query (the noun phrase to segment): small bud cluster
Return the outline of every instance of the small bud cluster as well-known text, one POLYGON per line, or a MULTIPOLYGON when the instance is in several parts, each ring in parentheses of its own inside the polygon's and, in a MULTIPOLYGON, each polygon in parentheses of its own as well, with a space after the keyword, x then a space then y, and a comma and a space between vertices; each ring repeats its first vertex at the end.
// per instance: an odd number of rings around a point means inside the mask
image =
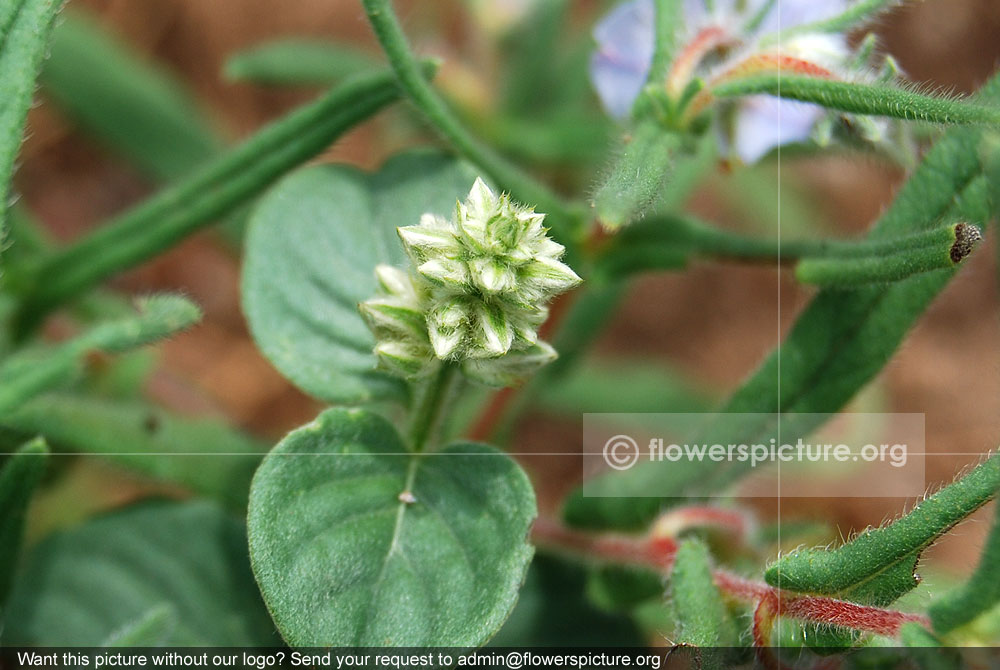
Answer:
POLYGON ((453 220, 426 213, 418 225, 399 228, 399 234, 416 271, 412 276, 401 270, 382 266, 378 269, 379 287, 377 296, 361 305, 361 310, 377 339, 375 352, 384 367, 405 377, 420 377, 442 361, 457 362, 467 376, 493 386, 513 385, 556 357, 555 351, 538 337, 537 329, 548 317, 548 301, 582 281, 561 259, 565 249, 547 236, 543 215, 515 203, 505 194, 496 195, 478 178, 465 202, 458 204, 453 220))

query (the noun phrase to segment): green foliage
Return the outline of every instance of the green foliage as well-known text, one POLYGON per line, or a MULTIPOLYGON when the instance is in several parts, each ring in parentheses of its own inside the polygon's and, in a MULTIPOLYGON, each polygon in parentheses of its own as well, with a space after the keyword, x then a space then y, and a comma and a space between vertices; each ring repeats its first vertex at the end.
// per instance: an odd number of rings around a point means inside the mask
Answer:
POLYGON ((1000 506, 997 506, 994 521, 981 555, 980 561, 973 575, 962 585, 944 594, 931 603, 928 612, 935 631, 940 634, 944 634, 971 621, 995 606, 1000 600, 1000 577, 997 573, 1000 568, 1000 506))
POLYGON ((224 74, 231 81, 245 81, 263 84, 292 85, 310 85, 333 84, 356 74, 375 69, 376 62, 372 57, 356 48, 320 40, 296 39, 281 39, 260 44, 231 55, 225 63, 224 74))
POLYGON ((156 180, 175 180, 185 176, 193 169, 222 150, 223 143, 211 123, 206 121, 189 91, 169 72, 149 62, 83 12, 70 8, 53 31, 51 50, 40 77, 45 93, 69 118, 92 136, 127 157, 156 180))
POLYGON ((0 102, 0 246, 4 241, 5 222, 10 192, 10 184, 16 156, 21 143, 26 117, 35 89, 35 79, 46 50, 49 33, 63 0, 6 0, 0 11, 0 89, 3 93, 0 102))
POLYGON ((358 304, 376 293, 375 265, 382 263, 403 267, 407 262, 395 228, 416 223, 424 212, 447 213, 453 210, 457 199, 464 197, 476 176, 467 165, 436 153, 414 152, 391 159, 378 173, 368 175, 344 166, 320 166, 299 171, 276 186, 255 210, 247 237, 242 287, 243 306, 252 332, 260 349, 283 374, 308 393, 334 403, 361 403, 384 398, 405 399, 405 388, 398 379, 375 370, 374 341, 358 310, 358 304))
POLYGON ((154 647, 166 645, 178 624, 178 616, 176 608, 170 604, 164 603, 151 609, 145 614, 116 631, 104 641, 103 647, 154 647))
POLYGON ((671 412, 708 412, 715 402, 714 394, 679 372, 662 365, 651 364, 632 357, 628 358, 616 357, 583 362, 570 372, 549 384, 539 401, 545 409, 569 415, 591 412, 616 413, 671 412))
POLYGON ((703 667, 716 668, 724 667, 719 648, 735 645, 735 635, 721 594, 714 582, 711 567, 711 561, 707 546, 696 540, 686 540, 679 545, 670 580, 670 595, 678 626, 676 643, 704 648, 702 656, 703 667))
POLYGON ((343 84, 324 96, 266 127, 240 145, 206 164, 202 168, 68 247, 50 256, 37 272, 34 285, 26 292, 18 329, 23 333, 34 327, 47 312, 82 293, 113 274, 139 263, 168 248, 196 230, 217 220, 262 191, 283 174, 322 151, 333 139, 397 98, 398 92, 390 74, 376 74, 343 84))
POLYGON ((24 350, 0 363, 0 418, 34 396, 66 382, 77 373, 87 354, 94 351, 118 353, 154 342, 189 327, 201 318, 200 308, 180 296, 161 295, 144 298, 137 301, 139 313, 134 316, 99 324, 83 334, 56 346, 47 348, 43 351, 24 350))
POLYGON ((992 456, 960 479, 922 501, 909 513, 884 527, 865 531, 846 544, 832 550, 810 549, 796 552, 781 558, 766 570, 765 578, 769 584, 791 591, 825 594, 848 600, 881 606, 889 604, 917 585, 914 571, 921 552, 940 536, 996 495, 1000 487, 1000 457, 992 456))
POLYGON ((184 419, 145 403, 136 401, 111 401, 79 395, 47 394, 29 401, 0 420, 0 426, 22 433, 43 435, 58 449, 102 456, 163 482, 177 485, 205 497, 211 498, 236 511, 245 510, 252 475, 264 453, 264 446, 215 419, 184 419))
POLYGON ((666 131, 655 120, 647 120, 639 123, 625 138, 619 154, 593 197, 593 205, 597 218, 606 229, 613 230, 640 219, 658 203, 664 190, 674 173, 675 162, 685 151, 686 138, 679 134, 666 131))
POLYGON ((269 646, 279 642, 254 585, 246 555, 246 538, 243 524, 208 502, 163 502, 135 505, 49 536, 29 553, 11 595, 2 637, 5 645, 98 646, 130 629, 133 636, 163 617, 155 612, 165 607, 176 611, 176 625, 164 642, 171 646, 226 645, 231 646, 269 646))
POLYGON ((574 226, 583 214, 564 203, 556 194, 472 136, 444 101, 420 74, 419 64, 411 51, 401 26, 392 8, 391 0, 361 0, 374 32, 391 64, 403 89, 431 125, 435 128, 467 159, 520 202, 529 204, 550 215, 549 223, 558 240, 568 245, 576 241, 574 226))
POLYGON ((0 466, 0 507, 3 511, 0 521, 0 615, 5 612, 4 604, 12 583, 19 558, 27 508, 30 500, 44 473, 47 464, 49 450, 44 440, 39 438, 23 446, 0 466))
POLYGON ((956 670, 965 667, 959 654, 954 649, 942 649, 941 641, 919 623, 911 622, 904 625, 899 633, 902 644, 910 649, 908 654, 916 663, 921 670, 956 670))
POLYGON ((486 445, 458 444, 433 454, 408 453, 395 429, 383 419, 366 411, 333 409, 287 436, 264 461, 254 479, 249 508, 250 553, 258 583, 280 632, 291 646, 420 646, 474 646, 484 644, 500 627, 514 605, 533 551, 525 537, 535 515, 534 495, 526 476, 510 458, 486 445))
POLYGON ((729 80, 711 87, 711 92, 720 98, 765 94, 822 105, 827 108, 853 114, 873 115, 942 124, 979 125, 1000 126, 1000 110, 990 106, 923 94, 902 88, 784 74, 768 74, 729 80))
MULTIPOLYGON (((917 275, 888 285, 867 286, 851 291, 824 289, 806 306, 783 343, 723 406, 721 415, 738 415, 721 429, 724 440, 715 440, 719 433, 707 436, 710 442, 734 440, 739 443, 756 443, 775 434, 775 424, 759 418, 740 426, 739 413, 767 416, 778 410, 789 415, 810 414, 817 419, 824 413, 837 411, 885 365, 916 320, 954 275, 955 270, 943 269, 917 275), (781 365, 781 360, 797 362, 793 365, 781 365)), ((983 132, 974 128, 951 129, 929 152, 867 237, 873 243, 913 235, 938 227, 942 220, 959 220, 982 226, 989 218, 989 200, 978 152, 983 132)), ((563 512, 569 522, 590 527, 642 527, 654 517, 664 502, 657 498, 628 498, 652 490, 664 491, 667 483, 677 487, 678 492, 697 490, 703 495, 728 485, 745 471, 738 468, 717 468, 712 464, 686 463, 667 472, 644 464, 606 478, 604 493, 610 497, 584 497, 578 492, 568 500, 563 512)), ((783 440, 792 442, 818 426, 799 423, 782 427, 783 440)), ((1000 98, 1000 78, 994 78, 978 95, 983 103, 1000 98)))

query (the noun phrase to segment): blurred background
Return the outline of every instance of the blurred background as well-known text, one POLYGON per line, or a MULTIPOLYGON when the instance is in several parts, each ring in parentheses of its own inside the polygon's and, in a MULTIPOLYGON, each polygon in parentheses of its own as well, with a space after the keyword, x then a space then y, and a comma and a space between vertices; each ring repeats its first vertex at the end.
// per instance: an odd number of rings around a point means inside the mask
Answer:
MULTIPOLYGON (((610 3, 573 0, 558 44, 522 48, 531 36, 522 19, 548 0, 398 1, 399 12, 417 51, 446 59, 437 83, 480 134, 566 191, 586 193, 614 136, 584 78, 590 28, 610 3), (552 113, 542 70, 553 68, 575 99, 565 127, 581 131, 575 155, 552 153, 531 134, 532 99, 552 113), (538 59, 539 77, 512 76, 504 67, 515 53, 538 59), (504 123, 496 111, 521 105, 520 124, 504 123), (544 65, 547 49, 560 54, 544 65)), ((127 52, 128 67, 154 68, 190 101, 188 112, 198 130, 190 144, 207 156, 316 95, 323 87, 242 81, 236 64, 225 65, 233 54, 275 38, 304 37, 351 46, 374 61, 381 59, 358 2, 342 0, 70 0, 71 15, 111 34, 127 52)), ((720 399, 755 369, 812 294, 770 267, 700 264, 683 273, 647 276, 632 283, 627 300, 592 352, 611 370, 643 356, 677 381, 679 402, 720 399)), ((145 393, 158 403, 187 414, 224 416, 232 423, 271 442, 316 416, 321 406, 287 383, 253 346, 240 310, 238 234, 229 227, 196 235, 163 256, 114 280, 113 288, 128 294, 180 289, 205 308, 204 322, 160 347, 145 393)), ((927 450, 951 454, 927 460, 927 486, 946 480, 1000 441, 1000 348, 995 231, 928 312, 878 379, 851 405, 855 411, 925 412, 927 450)), ((85 100, 101 102, 101 88, 86 89, 88 70, 101 62, 70 58, 75 38, 64 25, 58 31, 16 177, 16 190, 54 240, 70 241, 185 172, 196 159, 144 160, 95 124, 85 100)), ((860 235, 890 201, 905 171, 876 157, 836 152, 818 157, 795 155, 748 169, 720 167, 690 200, 689 209, 719 225, 762 235, 777 235, 779 203, 782 234, 846 237, 860 235)), ((965 94, 976 89, 1000 62, 1000 0, 926 0, 895 10, 876 26, 884 50, 895 56, 910 79, 933 89, 965 94)), ((150 492, 148 484, 96 459, 81 457, 72 465, 64 485, 40 499, 33 513, 35 534, 150 492)), ((319 159, 373 168, 400 148, 434 141, 400 105, 347 134, 319 159)), ((782 517, 823 516, 844 535, 898 513, 909 501, 855 498, 836 502, 819 499, 782 501, 782 517)), ((579 451, 580 417, 557 402, 547 409, 527 413, 513 430, 517 451, 579 451)), ((539 486, 542 510, 549 513, 580 475, 580 461, 574 458, 528 457, 523 460, 539 486)), ((931 552, 934 564, 964 573, 975 564, 989 512, 984 510, 931 552)), ((762 517, 775 513, 776 501, 755 500, 762 517)), ((55 319, 48 328, 56 338, 69 326, 55 319)), ((118 123, 128 126, 127 108, 118 123)))

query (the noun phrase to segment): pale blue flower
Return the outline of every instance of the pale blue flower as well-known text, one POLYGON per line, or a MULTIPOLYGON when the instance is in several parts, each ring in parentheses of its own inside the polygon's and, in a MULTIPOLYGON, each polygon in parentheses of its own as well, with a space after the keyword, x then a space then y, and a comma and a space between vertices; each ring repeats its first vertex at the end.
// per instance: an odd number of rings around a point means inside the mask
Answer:
MULTIPOLYGON (((654 52, 654 0, 629 0, 617 6, 600 21, 593 32, 598 46, 590 62, 591 80, 604 107, 613 118, 622 119, 628 116, 637 97, 646 83, 654 52)), ((715 0, 713 10, 702 0, 683 0, 684 26, 679 29, 681 47, 706 28, 717 27, 726 31, 730 45, 742 58, 751 53, 754 41, 776 31, 815 22, 837 15, 846 9, 847 0, 779 0, 763 18, 752 35, 745 35, 745 27, 766 5, 766 0, 715 0)), ((763 96, 752 96, 739 101, 730 137, 725 138, 730 150, 745 163, 754 163, 778 145, 806 141, 825 112, 821 107, 763 96)), ((842 35, 808 35, 790 40, 780 51, 827 66, 839 65, 847 53, 846 37, 842 35)))

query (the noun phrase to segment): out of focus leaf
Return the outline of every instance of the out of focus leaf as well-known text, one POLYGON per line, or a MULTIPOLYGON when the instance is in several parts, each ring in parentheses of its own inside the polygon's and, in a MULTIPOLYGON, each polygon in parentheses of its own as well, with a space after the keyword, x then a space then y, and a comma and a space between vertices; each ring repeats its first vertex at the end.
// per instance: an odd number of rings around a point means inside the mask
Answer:
POLYGON ((53 32, 51 53, 40 75, 44 91, 68 116, 88 133, 128 158, 155 179, 165 181, 180 178, 221 150, 225 144, 182 83, 169 72, 149 62, 84 12, 70 9, 53 32))
POLYGON ((490 642, 491 647, 525 647, 622 646, 637 647, 643 645, 643 638, 633 622, 624 614, 613 614, 594 607, 583 594, 587 577, 586 568, 549 555, 537 555, 532 562, 514 610, 505 624, 490 642), (566 612, 573 612, 572 616, 566 616, 566 612))
POLYGON ((86 355, 94 351, 118 353, 154 342, 189 327, 201 318, 201 311, 195 304, 179 296, 161 295, 144 298, 138 301, 139 313, 135 316, 99 324, 83 334, 59 345, 41 350, 27 349, 7 358, 0 365, 0 420, 19 405, 36 395, 66 382, 77 373, 86 355))
POLYGON ((29 401, 0 420, 0 426, 29 434, 41 434, 60 450, 99 455, 143 473, 159 481, 178 485, 202 496, 209 497, 234 510, 245 510, 252 475, 264 453, 263 445, 215 420, 181 418, 140 402, 113 401, 63 394, 48 394, 29 401))
POLYGON ((178 615, 175 607, 168 603, 164 603, 151 609, 146 613, 112 634, 101 646, 106 647, 154 647, 161 646, 167 643, 178 624, 178 615))
POLYGON ((674 412, 680 413, 709 411, 717 400, 711 392, 664 365, 642 363, 635 359, 618 359, 611 358, 587 361, 548 385, 538 399, 545 409, 577 415, 589 412, 614 413, 674 412))
POLYGON ((935 631, 940 634, 944 634, 971 621, 992 608, 1000 601, 1000 505, 998 505, 991 530, 988 536, 977 568, 968 581, 932 602, 928 611, 935 631))
POLYGON ((35 79, 46 50, 49 34, 63 0, 5 0, 0 7, 0 94, 0 245, 3 244, 6 214, 10 192, 10 185, 15 159, 21 143, 27 114, 35 89, 35 79))
POLYGON ((24 528, 26 510, 30 500, 45 470, 48 459, 49 450, 43 439, 38 438, 23 446, 1 465, 0 472, 0 561, 0 612, 4 611, 4 604, 12 583, 19 558, 24 528))
POLYGON ((353 75, 375 69, 378 65, 374 58, 356 48, 326 41, 302 39, 281 39, 260 44, 231 55, 225 63, 224 74, 230 81, 246 81, 265 84, 292 85, 326 85, 333 84, 353 75))
POLYGON ((2 639, 6 646, 94 646, 105 644, 121 631, 149 617, 151 611, 167 606, 176 610, 176 626, 163 644, 171 646, 268 646, 281 643, 254 584, 247 557, 245 525, 208 501, 177 503, 164 501, 133 506, 51 535, 29 552, 12 591, 2 639))

